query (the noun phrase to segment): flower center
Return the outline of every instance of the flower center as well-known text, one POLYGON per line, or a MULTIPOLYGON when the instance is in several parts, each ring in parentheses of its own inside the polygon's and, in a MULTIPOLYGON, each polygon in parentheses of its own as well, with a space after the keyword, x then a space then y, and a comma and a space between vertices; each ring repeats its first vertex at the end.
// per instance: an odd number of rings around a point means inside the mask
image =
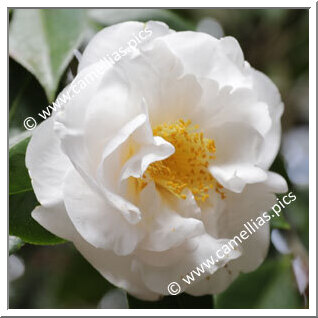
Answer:
POLYGON ((221 190, 222 186, 213 178, 208 169, 209 162, 213 159, 216 151, 215 144, 213 139, 205 138, 202 132, 198 132, 198 125, 192 126, 190 119, 186 122, 180 118, 177 122, 170 124, 165 123, 154 128, 153 135, 161 137, 175 146, 175 153, 165 160, 154 162, 149 165, 143 176, 139 181, 142 187, 147 184, 147 179, 152 179, 156 184, 161 186, 173 194, 182 199, 186 199, 185 188, 189 189, 193 194, 196 200, 203 202, 209 197, 209 192, 212 188, 224 198, 224 194, 221 190))

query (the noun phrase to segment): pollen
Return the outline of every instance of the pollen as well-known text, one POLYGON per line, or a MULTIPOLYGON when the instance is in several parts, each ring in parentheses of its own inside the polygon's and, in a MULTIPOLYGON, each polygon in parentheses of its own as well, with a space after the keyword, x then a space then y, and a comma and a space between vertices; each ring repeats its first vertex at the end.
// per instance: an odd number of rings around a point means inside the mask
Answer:
POLYGON ((160 161, 156 161, 149 165, 142 178, 138 180, 139 186, 144 187, 149 179, 153 180, 157 185, 162 187, 174 195, 181 199, 186 199, 186 189, 190 190, 197 201, 204 202, 210 197, 211 191, 216 191, 224 200, 225 196, 222 191, 222 187, 213 177, 208 169, 210 163, 215 157, 216 149, 214 140, 209 138, 205 138, 203 133, 199 131, 199 125, 192 125, 190 120, 186 121, 180 119, 173 123, 166 123, 159 125, 153 129, 154 136, 160 136, 172 144, 175 148, 175 153, 167 159, 160 161))

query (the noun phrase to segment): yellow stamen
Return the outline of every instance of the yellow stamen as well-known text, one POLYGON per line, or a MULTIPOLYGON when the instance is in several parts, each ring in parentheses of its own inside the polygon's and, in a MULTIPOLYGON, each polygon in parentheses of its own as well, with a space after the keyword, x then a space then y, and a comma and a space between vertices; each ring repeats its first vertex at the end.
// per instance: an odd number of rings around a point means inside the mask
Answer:
POLYGON ((147 184, 147 180, 151 179, 158 185, 164 188, 181 199, 186 199, 185 189, 189 189, 193 194, 197 201, 205 202, 209 196, 209 192, 213 189, 220 194, 222 199, 226 197, 221 190, 222 186, 213 178, 208 169, 210 161, 215 158, 216 149, 214 140, 204 137, 203 133, 198 131, 199 125, 191 126, 191 120, 185 121, 180 118, 177 122, 173 123, 159 125, 153 129, 153 135, 161 137, 175 146, 175 153, 167 159, 150 164, 143 176, 138 182, 142 189, 147 184))

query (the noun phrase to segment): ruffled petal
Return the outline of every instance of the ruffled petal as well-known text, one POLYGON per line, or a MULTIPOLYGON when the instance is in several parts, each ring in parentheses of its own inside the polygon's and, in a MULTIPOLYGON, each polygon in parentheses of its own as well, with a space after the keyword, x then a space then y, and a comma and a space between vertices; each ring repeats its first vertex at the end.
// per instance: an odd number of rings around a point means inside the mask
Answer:
POLYGON ((118 255, 127 255, 132 253, 143 236, 143 231, 134 224, 130 224, 123 216, 121 211, 116 209, 98 193, 94 192, 74 169, 68 175, 64 184, 64 199, 67 212, 70 218, 77 230, 85 240, 95 247, 112 250, 118 255))
POLYGON ((239 193, 243 190, 246 184, 261 182, 267 179, 267 174, 264 170, 257 166, 257 162, 262 138, 255 130, 245 125, 237 123, 225 124, 221 127, 210 129, 208 135, 215 140, 216 150, 216 159, 212 160, 209 169, 211 173, 222 186, 231 191, 239 193))
POLYGON ((202 222, 193 218, 185 218, 181 216, 175 211, 173 211, 161 197, 156 188, 155 184, 151 182, 142 190, 140 197, 140 207, 143 214, 143 224, 147 232, 147 234, 139 246, 142 249, 153 251, 164 251, 180 245, 190 238, 203 234, 205 232, 204 227, 202 222))
POLYGON ((243 54, 238 43, 234 38, 230 37, 223 38, 219 40, 211 36, 204 33, 194 32, 179 32, 167 35, 157 40, 163 41, 169 48, 181 61, 186 74, 196 74, 197 77, 213 79, 217 81, 221 87, 225 86, 240 87, 251 87, 251 80, 248 74, 250 66, 244 62, 243 54))
POLYGON ((268 106, 270 115, 272 119, 272 123, 271 128, 268 132, 264 139, 264 142, 262 147, 259 161, 259 165, 267 169, 271 166, 278 152, 280 144, 281 138, 281 117, 283 113, 284 109, 284 105, 282 102, 280 94, 277 88, 273 82, 264 74, 252 68, 253 84, 253 89, 258 93, 258 98, 261 102, 265 102, 268 106))
POLYGON ((173 32, 167 25, 161 22, 150 21, 149 23, 133 22, 129 21, 113 25, 104 29, 97 33, 89 43, 84 52, 78 68, 79 72, 80 71, 94 63, 95 63, 101 60, 109 61, 108 63, 112 64, 117 62, 122 58, 129 54, 132 49, 138 50, 148 44, 156 38, 173 32), (138 37, 138 41, 135 39, 138 37))

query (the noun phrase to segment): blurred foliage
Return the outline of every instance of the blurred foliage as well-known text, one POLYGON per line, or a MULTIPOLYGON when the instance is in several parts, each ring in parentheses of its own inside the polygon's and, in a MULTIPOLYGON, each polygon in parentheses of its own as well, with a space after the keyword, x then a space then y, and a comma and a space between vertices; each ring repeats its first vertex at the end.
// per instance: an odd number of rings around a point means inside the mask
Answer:
MULTIPOLYGON (((68 76, 76 73, 77 62, 73 55, 73 49, 82 50, 94 34, 105 26, 128 20, 160 20, 177 30, 195 30, 198 23, 204 18, 212 18, 220 24, 226 36, 233 36, 239 41, 246 59, 251 65, 267 74, 278 86, 285 104, 285 112, 282 119, 283 132, 302 125, 308 125, 308 71, 309 27, 308 10, 282 9, 185 9, 179 10, 147 9, 41 10, 24 11, 25 10, 10 10, 9 105, 9 126, 10 138, 24 131, 23 120, 30 116, 38 118, 37 113, 44 109, 69 81, 68 76), (49 62, 50 70, 48 79, 42 73, 45 59, 49 62), (33 42, 35 35, 40 37, 42 50, 37 50, 33 42), (38 20, 43 18, 46 32, 37 27, 38 20), (28 21, 30 15, 35 19, 28 21)), ((68 243, 55 246, 40 246, 25 244, 22 250, 23 241, 40 244, 49 243, 61 243, 62 241, 43 229, 30 216, 32 209, 38 204, 32 191, 23 191, 30 188, 30 182, 23 164, 24 158, 24 151, 27 141, 23 141, 10 150, 10 200, 9 205, 10 223, 10 234, 18 236, 12 243, 10 250, 23 259, 25 264, 25 272, 23 276, 10 283, 10 308, 97 308, 105 294, 114 288, 68 243)), ((291 267, 291 260, 289 256, 282 256, 271 246, 268 258, 256 271, 242 275, 223 293, 215 297, 208 296, 194 297, 184 294, 166 297, 157 302, 145 302, 128 295, 129 308, 214 308, 297 308, 303 308, 303 301, 297 291, 291 267)), ((289 188, 297 196, 297 200, 285 209, 282 216, 273 221, 271 225, 282 229, 292 228, 300 238, 304 246, 308 249, 309 206, 308 201, 308 187, 299 187, 290 181, 285 168, 286 164, 279 154, 271 169, 286 177, 289 188)))
POLYGON ((13 236, 9 236, 9 255, 16 253, 24 244, 24 243, 21 238, 13 236))
POLYGON ((99 301, 102 297, 112 286, 95 270, 91 266, 69 243, 63 245, 42 247, 31 245, 27 245, 16 254, 24 259, 26 265, 24 277, 12 282, 10 293, 11 299, 14 299, 14 307, 10 304, 10 308, 36 308, 42 309, 53 308, 96 308, 99 301))
POLYGON ((271 259, 263 263, 258 270, 251 273, 243 274, 224 292, 215 297, 215 308, 234 309, 273 309, 278 308, 283 309, 304 308, 302 299, 297 290, 296 283, 294 279, 290 257, 280 257, 278 258, 271 259))

